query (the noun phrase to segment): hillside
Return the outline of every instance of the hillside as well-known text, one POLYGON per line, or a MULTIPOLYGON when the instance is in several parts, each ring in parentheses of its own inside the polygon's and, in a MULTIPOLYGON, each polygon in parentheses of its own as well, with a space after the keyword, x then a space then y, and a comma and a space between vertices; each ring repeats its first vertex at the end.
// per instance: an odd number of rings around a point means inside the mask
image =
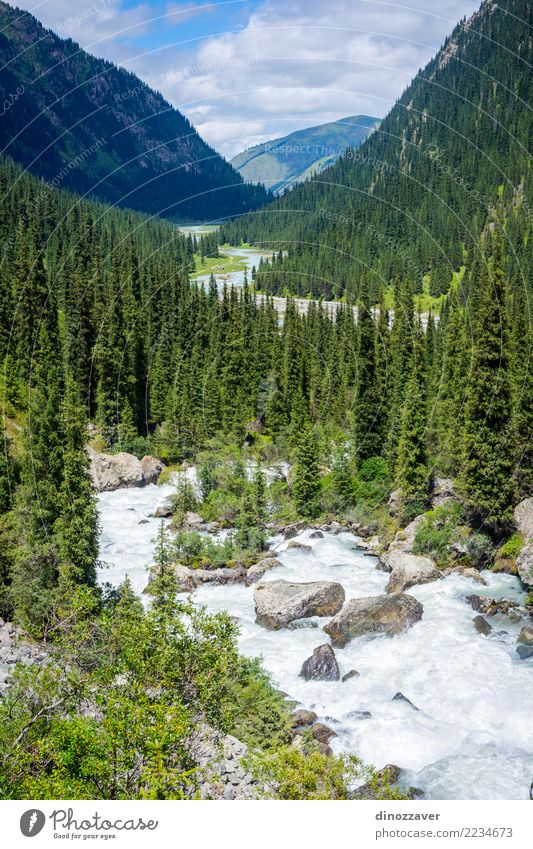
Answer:
POLYGON ((32 173, 59 187, 94 196, 114 204, 181 220, 209 220, 254 209, 266 200, 267 194, 260 186, 247 186, 231 166, 202 140, 188 120, 134 74, 87 53, 71 40, 64 40, 42 26, 33 16, 0 2, 0 97, 3 104, 3 115, 0 124, 0 147, 32 173))
POLYGON ((296 184, 315 174, 320 173, 335 162, 347 148, 357 148, 379 123, 379 119, 363 115, 357 115, 297 131, 281 138, 262 143, 240 153, 231 160, 231 164, 247 182, 263 184, 275 194, 280 195, 296 184))
POLYGON ((357 151, 348 151, 333 167, 272 203, 264 214, 245 217, 225 227, 221 238, 234 243, 246 241, 277 251, 285 248, 289 255, 276 261, 274 270, 267 266, 260 285, 277 293, 287 290, 330 297, 342 294, 357 295, 363 269, 369 269, 371 290, 376 299, 379 287, 398 277, 411 276, 418 292, 427 284, 434 295, 447 290, 454 272, 460 272, 465 251, 474 244, 484 219, 500 198, 507 203, 524 203, 531 186, 530 151, 532 130, 530 102, 533 10, 527 0, 505 0, 497 4, 489 0, 470 19, 461 21, 432 61, 418 74, 377 129, 357 151))

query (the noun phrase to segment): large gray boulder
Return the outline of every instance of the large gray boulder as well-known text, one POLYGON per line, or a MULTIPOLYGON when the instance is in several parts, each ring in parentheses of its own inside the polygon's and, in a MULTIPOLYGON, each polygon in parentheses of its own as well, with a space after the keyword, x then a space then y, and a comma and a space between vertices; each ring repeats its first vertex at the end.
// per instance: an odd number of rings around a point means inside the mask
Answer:
POLYGON ((344 647, 352 638, 371 633, 383 633, 389 635, 396 635, 406 630, 422 618, 423 610, 423 605, 411 596, 403 593, 351 599, 333 619, 324 627, 324 631, 331 637, 333 647, 344 647))
POLYGON ((442 577, 432 558, 415 555, 407 552, 395 550, 382 555, 381 560, 390 572, 390 577, 386 589, 387 593, 396 593, 401 592, 415 585, 433 581, 442 577))
POLYGON ((313 680, 336 681, 340 679, 340 673, 337 661, 333 650, 329 644, 323 644, 314 650, 312 656, 307 659, 303 664, 301 669, 300 676, 307 680, 313 680))
POLYGON ((90 462, 90 474, 94 488, 99 492, 110 491, 122 488, 142 487, 149 484, 156 483, 163 469, 163 464, 155 458, 147 455, 140 460, 132 454, 121 452, 115 455, 111 455, 97 452, 88 446, 87 451, 90 462))
POLYGON ((333 616, 340 610, 345 599, 344 589, 339 583, 328 581, 323 581, 304 583, 295 583, 281 580, 256 585, 254 596, 257 623, 269 629, 276 630, 285 627, 294 620, 316 616, 333 616))
POLYGON ((516 561, 516 567, 519 577, 526 586, 533 586, 533 544, 528 544, 521 549, 516 561))
POLYGON ((518 532, 523 537, 526 542, 533 541, 533 496, 522 500, 514 509, 514 517, 518 532))

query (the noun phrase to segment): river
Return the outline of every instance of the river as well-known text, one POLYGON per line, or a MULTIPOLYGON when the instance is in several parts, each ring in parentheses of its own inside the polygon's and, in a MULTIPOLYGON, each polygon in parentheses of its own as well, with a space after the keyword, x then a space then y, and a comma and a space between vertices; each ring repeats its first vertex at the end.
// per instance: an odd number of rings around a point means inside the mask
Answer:
MULTIPOLYGON (((422 788, 428 799, 527 799, 533 772, 533 742, 531 706, 533 702, 533 660, 521 661, 515 651, 516 627, 503 618, 490 619, 495 629, 487 638, 477 633, 472 623, 474 612, 464 598, 472 593, 523 600, 524 594, 518 580, 510 575, 483 572, 488 587, 458 575, 408 590, 425 605, 423 619, 402 636, 359 637, 335 652, 342 675, 354 667, 361 675, 344 682, 307 682, 298 676, 302 663, 318 645, 329 641, 320 626, 327 620, 315 620, 318 627, 270 632, 255 623, 253 587, 203 585, 193 598, 213 611, 227 610, 239 619, 239 649, 248 656, 261 655, 277 686, 307 708, 312 709, 339 734, 331 743, 335 751, 352 752, 379 768, 390 762, 402 767, 401 783, 422 788), (400 690, 418 709, 392 698, 400 690), (353 711, 370 711, 371 718, 356 719, 353 711)), ((102 529, 100 579, 117 586, 128 573, 137 593, 146 586, 158 521, 152 515, 174 490, 172 484, 104 493, 98 497, 102 529)), ((297 539, 313 547, 310 551, 287 548, 280 537, 272 541, 282 565, 266 574, 263 580, 334 580, 343 584, 347 599, 383 593, 388 576, 375 568, 376 559, 354 549, 354 537, 347 533, 312 540, 306 530, 297 539)))

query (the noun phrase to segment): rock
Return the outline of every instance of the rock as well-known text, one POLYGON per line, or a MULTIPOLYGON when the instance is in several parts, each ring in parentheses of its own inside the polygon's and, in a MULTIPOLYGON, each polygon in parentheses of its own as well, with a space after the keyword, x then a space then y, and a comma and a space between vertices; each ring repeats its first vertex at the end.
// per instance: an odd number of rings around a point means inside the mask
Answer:
POLYGON ((394 593, 401 592, 415 585, 430 582, 442 577, 432 558, 412 554, 402 551, 389 551, 380 558, 389 567, 391 574, 386 589, 387 593, 394 593))
POLYGON ((483 616, 477 615, 473 620, 474 626, 477 632, 482 635, 488 636, 491 632, 493 630, 492 627, 483 616))
POLYGON ((346 714, 344 718, 359 721, 363 720, 370 719, 372 716, 371 712, 366 710, 355 710, 346 714))
POLYGON ((406 792, 407 797, 412 800, 419 798, 425 795, 425 791, 419 788, 415 787, 409 787, 406 792))
POLYGON ((312 551, 312 546, 303 543, 295 540, 291 540, 287 545, 287 549, 292 549, 308 551, 312 551))
POLYGON ((300 674, 305 680, 315 680, 334 681, 339 680, 340 674, 338 664, 333 650, 329 644, 323 644, 315 649, 312 655, 303 663, 300 674))
POLYGON ((301 618, 303 619, 295 620, 287 625, 287 630, 299 630, 309 628, 318 629, 318 623, 314 619, 310 618, 301 618))
POLYGON ((518 532, 526 542, 533 540, 533 496, 522 500, 514 509, 514 518, 518 532))
POLYGON ((322 531, 318 530, 317 530, 310 534, 310 539, 320 539, 324 538, 324 535, 322 531))
POLYGON ((401 771, 400 767, 394 764, 387 764, 386 766, 376 772, 378 779, 389 784, 393 784, 397 783, 400 777, 401 771))
POLYGON ((285 540, 289 540, 296 536, 304 530, 306 526, 304 522, 300 522, 292 525, 286 526, 283 531, 283 535, 285 540))
MULTIPOLYGON (((199 586, 204 583, 227 584, 239 583, 245 580, 246 575, 246 571, 241 565, 234 568, 219 568, 210 570, 206 569, 194 569, 181 565, 174 566, 176 576, 178 580, 178 592, 192 592, 199 586)), ((147 592, 150 592, 148 584, 147 592)))
POLYGON ((173 513, 173 509, 171 505, 164 505, 157 508, 154 514, 154 518, 168 518, 172 517, 173 513))
POLYGON ((156 482, 163 468, 163 464, 157 459, 147 455, 141 460, 131 454, 121 452, 115 455, 100 453, 88 446, 86 450, 90 461, 90 474, 94 488, 99 492, 110 491, 122 488, 142 487, 156 482))
POLYGON ((420 525, 424 522, 425 518, 424 513, 418 516, 404 528, 396 533, 393 541, 389 547, 389 551, 399 551, 412 552, 414 544, 415 537, 420 525))
POLYGON ((317 723, 312 726, 311 731, 311 735, 317 742, 322 743, 327 745, 330 739, 334 737, 338 736, 336 732, 323 723, 317 723))
POLYGON ((140 525, 148 524, 149 522, 149 520, 145 518, 143 518, 137 523, 140 525))
POLYGON ((183 523, 183 528, 196 528, 200 525, 204 524, 202 517, 198 513, 191 511, 187 511, 184 516, 183 523))
POLYGON ((528 659, 533 657, 533 646, 520 645, 516 647, 516 652, 521 659, 528 659))
POLYGON ((533 544, 528 544, 522 548, 516 560, 516 568, 521 581, 527 586, 533 586, 533 544))
POLYGON ((345 598, 344 590, 341 585, 335 582, 323 581, 304 583, 295 583, 282 580, 261 584, 255 588, 254 595, 256 618, 257 623, 267 628, 275 630, 286 626, 289 622, 306 617, 335 615, 341 608, 345 598))
POLYGON ((337 521, 332 521, 329 526, 329 532, 336 534, 340 533, 343 529, 342 525, 337 521))
POLYGON ((388 506, 389 512, 391 516, 397 516, 401 509, 402 505, 402 497, 401 490, 398 489, 392 492, 389 498, 388 502, 388 506))
POLYGON ((411 596, 403 593, 351 599, 323 630, 331 637, 333 646, 343 648, 352 638, 369 633, 383 633, 389 635, 394 635, 406 630, 422 618, 423 610, 423 605, 411 596))
POLYGON ((392 701, 400 701, 405 703, 409 706, 416 711, 420 711, 403 693, 399 691, 393 696, 392 701))
POLYGON ((313 725, 317 718, 317 714, 313 711, 304 709, 299 709, 293 712, 291 719, 292 728, 299 728, 313 725))
POLYGON ((470 595, 465 597, 465 601, 477 612, 483 614, 492 616, 496 614, 500 614, 516 618, 519 606, 518 603, 507 599, 496 600, 489 597, 483 597, 476 595, 470 595))
POLYGON ((342 676, 342 682, 345 682, 353 678, 361 676, 360 675, 360 674, 357 670, 353 669, 342 676))
POLYGON ((533 646, 533 626, 527 625, 520 631, 519 637, 518 635, 516 642, 528 646, 533 646))
POLYGON ((452 479, 446 478, 435 478, 433 482, 432 491, 430 502, 432 508, 438 507, 451 502, 457 500, 454 491, 454 483, 452 479))
POLYGON ((281 565, 281 563, 278 559, 271 557, 267 557, 248 568, 245 583, 248 585, 258 581, 266 572, 281 565))

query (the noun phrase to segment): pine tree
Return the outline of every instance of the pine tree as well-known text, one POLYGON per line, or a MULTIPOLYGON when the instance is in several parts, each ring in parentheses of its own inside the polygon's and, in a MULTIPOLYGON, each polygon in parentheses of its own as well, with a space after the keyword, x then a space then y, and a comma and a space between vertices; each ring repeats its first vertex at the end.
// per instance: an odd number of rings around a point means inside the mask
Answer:
POLYGON ((501 234, 497 233, 494 239, 489 275, 485 270, 478 281, 479 307, 476 318, 472 364, 467 380, 465 413, 462 446, 463 450, 460 486, 467 507, 474 520, 484 524, 490 530, 499 532, 512 521, 512 509, 516 496, 513 475, 516 463, 515 444, 512 426, 512 397, 509 367, 509 341, 507 283, 502 263, 501 234))
POLYGON ((319 507, 320 487, 319 458, 317 444, 312 426, 308 424, 304 428, 298 439, 293 475, 292 496, 299 515, 312 517, 317 514, 319 507))
POLYGON ((411 369, 405 392, 405 396, 401 413, 401 423, 396 472, 397 482, 401 490, 404 502, 415 501, 424 502, 427 495, 428 475, 429 477, 426 444, 427 412, 425 378, 425 367, 420 327, 415 335, 411 361, 411 369))
POLYGON ((361 462, 370 457, 381 454, 383 446, 382 424, 381 420, 383 400, 379 395, 379 383, 376 365, 376 330, 371 308, 366 275, 363 275, 360 286, 360 294, 358 304, 358 356, 357 397, 355 409, 355 444, 358 458, 361 462))

